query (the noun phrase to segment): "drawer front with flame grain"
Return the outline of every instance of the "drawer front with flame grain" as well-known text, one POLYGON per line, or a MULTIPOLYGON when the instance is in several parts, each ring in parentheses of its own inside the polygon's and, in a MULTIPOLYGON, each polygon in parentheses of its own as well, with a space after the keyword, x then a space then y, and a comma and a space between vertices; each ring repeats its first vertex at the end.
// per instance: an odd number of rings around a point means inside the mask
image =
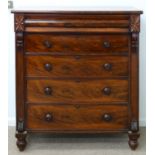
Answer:
POLYGON ((26 59, 26 71, 27 77, 35 77, 35 76, 39 77, 66 78, 75 78, 80 77, 87 78, 96 77, 94 78, 101 77, 124 77, 128 76, 128 57, 124 56, 27 56, 26 59))
POLYGON ((106 102, 127 102, 128 100, 128 80, 80 80, 77 79, 73 80, 28 80, 27 83, 27 102, 32 103, 80 103, 85 102, 89 103, 96 104, 99 102, 103 103, 106 102))
POLYGON ((103 105, 105 106, 95 105, 96 106, 84 105, 77 106, 71 105, 46 105, 48 106, 42 105, 30 105, 28 106, 27 125, 27 129, 30 130, 47 130, 64 131, 85 130, 91 130, 89 131, 98 130, 104 131, 109 130, 120 130, 127 129, 128 127, 128 109, 126 105, 117 106, 111 105, 113 106, 109 106, 103 105))
POLYGON ((129 49, 129 36, 127 35, 123 35, 119 34, 119 35, 114 34, 114 35, 101 34, 95 35, 85 34, 66 34, 62 35, 48 34, 29 34, 25 35, 25 51, 28 52, 34 52, 38 53, 40 52, 44 53, 59 54, 127 54, 129 49))

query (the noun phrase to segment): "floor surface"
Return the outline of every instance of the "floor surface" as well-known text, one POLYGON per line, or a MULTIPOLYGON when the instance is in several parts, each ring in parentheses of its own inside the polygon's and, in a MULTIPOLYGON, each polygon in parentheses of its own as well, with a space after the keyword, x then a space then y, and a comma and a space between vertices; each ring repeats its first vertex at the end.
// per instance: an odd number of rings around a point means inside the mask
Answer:
POLYGON ((13 127, 9 127, 9 155, 145 155, 146 153, 146 145, 145 128, 141 128, 140 131, 141 135, 139 139, 139 146, 136 151, 132 151, 128 146, 128 138, 127 134, 115 134, 111 135, 95 136, 61 136, 60 135, 56 136, 52 135, 34 134, 28 136, 27 141, 28 139, 28 144, 24 152, 19 152, 16 146, 15 132, 15 128, 13 127))

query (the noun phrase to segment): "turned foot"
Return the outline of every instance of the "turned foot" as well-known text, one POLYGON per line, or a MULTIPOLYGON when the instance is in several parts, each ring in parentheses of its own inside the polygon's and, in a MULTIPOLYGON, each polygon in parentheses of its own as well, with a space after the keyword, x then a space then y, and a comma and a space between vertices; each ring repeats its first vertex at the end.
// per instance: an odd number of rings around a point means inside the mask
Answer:
POLYGON ((16 141, 17 146, 21 152, 22 151, 25 149, 27 143, 26 140, 27 132, 26 131, 24 132, 17 132, 15 136, 16 136, 17 140, 17 143, 16 141))
POLYGON ((138 139, 140 135, 139 133, 130 131, 128 133, 129 139, 128 143, 131 149, 134 150, 137 148, 138 144, 138 139))

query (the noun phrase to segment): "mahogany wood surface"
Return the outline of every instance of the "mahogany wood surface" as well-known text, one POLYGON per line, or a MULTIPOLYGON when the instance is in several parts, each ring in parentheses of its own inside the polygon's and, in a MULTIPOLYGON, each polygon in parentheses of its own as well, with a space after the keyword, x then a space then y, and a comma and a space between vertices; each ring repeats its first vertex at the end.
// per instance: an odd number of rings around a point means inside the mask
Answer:
POLYGON ((123 106, 106 106, 100 105, 96 106, 86 105, 75 106, 71 105, 53 105, 55 106, 49 105, 51 106, 40 105, 34 106, 36 105, 30 105, 28 106, 27 123, 27 128, 33 130, 85 130, 99 130, 97 129, 104 130, 119 130, 128 128, 128 110, 127 106, 123 105, 123 106), (110 115, 111 119, 107 120, 109 119, 104 118, 105 115, 110 115), (52 118, 50 120, 46 119, 48 113, 51 117, 52 118))
POLYGON ((68 56, 51 56, 47 55, 45 56, 27 56, 25 57, 26 67, 26 76, 29 77, 42 77, 61 78, 59 77, 66 78, 72 78, 76 77, 85 78, 91 77, 90 78, 96 77, 94 78, 101 77, 105 78, 114 77, 127 77, 129 72, 128 67, 129 69, 128 58, 127 56, 84 56, 78 55, 72 56, 74 55, 68 56))
POLYGON ((99 102, 127 102, 128 100, 128 81, 126 80, 75 80, 40 80, 36 79, 38 80, 28 80, 27 83, 27 102, 37 103, 41 103, 46 102, 44 103, 61 102, 71 102, 75 103, 82 102, 94 103, 99 102), (49 94, 49 95, 45 93, 45 90, 48 86, 51 90, 51 94, 49 94), (109 88, 111 92, 107 95, 103 88, 109 88))
POLYGON ((24 40, 25 38, 25 51, 28 52, 48 52, 72 54, 86 54, 97 53, 99 54, 106 53, 106 54, 114 52, 121 53, 127 53, 128 51, 129 36, 127 35, 108 35, 104 34, 94 35, 87 34, 89 35, 79 34, 81 35, 69 34, 60 35, 56 34, 26 34, 24 40))
POLYGON ((12 11, 15 15, 14 19, 16 40, 16 106, 16 131, 17 145, 20 151, 24 150, 27 144, 26 137, 29 132, 68 133, 103 133, 128 132, 129 140, 128 142, 131 149, 135 150, 138 146, 139 128, 139 43, 140 21, 140 15, 143 12, 138 10, 111 11, 104 10, 102 11, 12 11))

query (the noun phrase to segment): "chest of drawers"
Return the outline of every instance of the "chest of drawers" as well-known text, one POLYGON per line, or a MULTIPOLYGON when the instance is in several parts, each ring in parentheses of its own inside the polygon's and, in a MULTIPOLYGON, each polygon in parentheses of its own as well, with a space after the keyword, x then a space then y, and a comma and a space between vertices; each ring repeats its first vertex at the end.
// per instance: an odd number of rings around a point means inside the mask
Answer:
POLYGON ((138 144, 137 140, 139 136, 139 128, 138 117, 139 113, 138 106, 138 65, 140 18, 141 11, 94 11, 64 12, 44 11, 40 12, 36 11, 12 11, 15 15, 16 54, 16 131, 17 145, 22 152, 26 145, 26 135, 31 132, 68 133, 111 133, 126 132, 129 136, 129 146, 135 150, 138 144))

